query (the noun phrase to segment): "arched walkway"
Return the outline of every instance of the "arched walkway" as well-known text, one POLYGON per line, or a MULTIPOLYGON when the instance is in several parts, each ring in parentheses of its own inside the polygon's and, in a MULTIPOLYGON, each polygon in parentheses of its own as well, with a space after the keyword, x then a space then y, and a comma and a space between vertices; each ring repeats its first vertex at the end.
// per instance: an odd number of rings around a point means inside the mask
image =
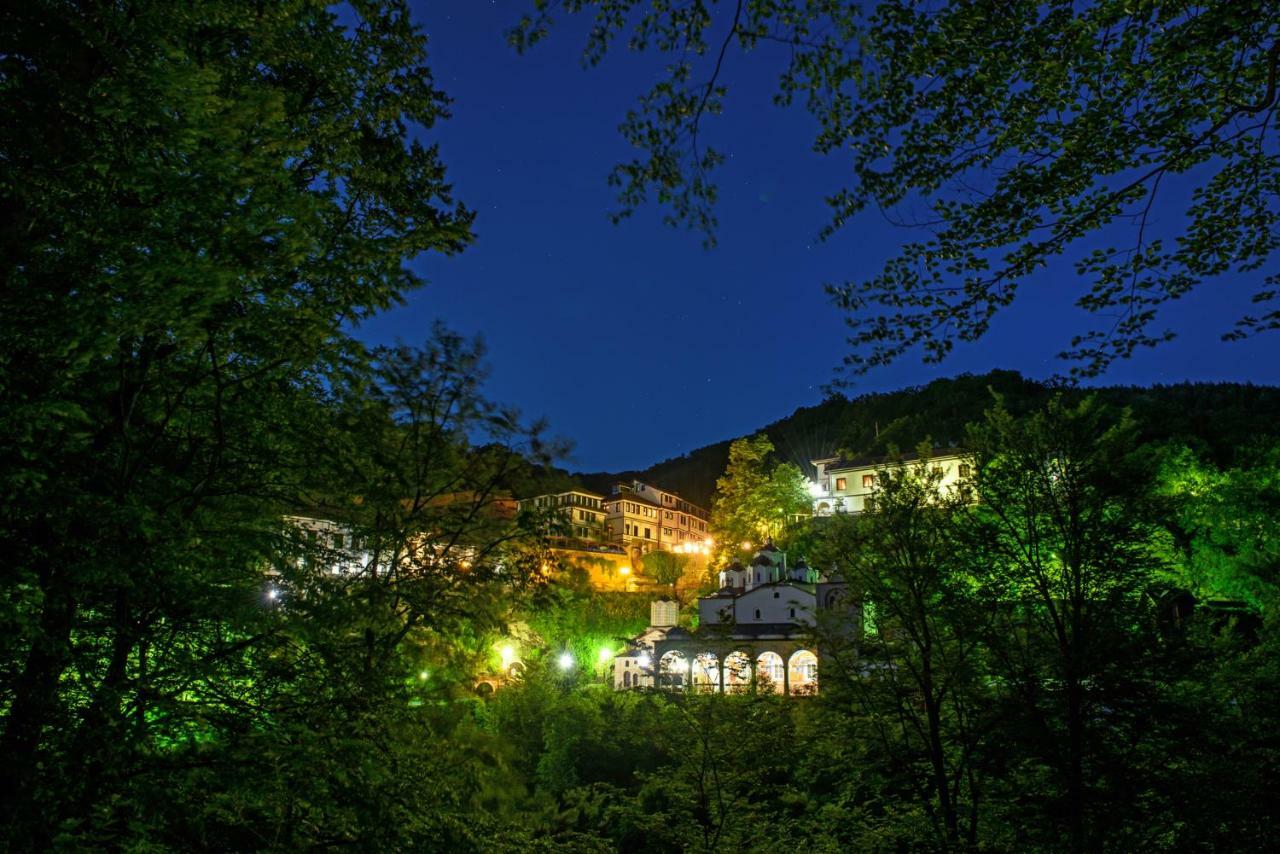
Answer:
POLYGON ((689 664, 685 655, 677 650, 671 650, 662 656, 659 663, 658 672, 658 685, 661 690, 680 691, 684 689, 689 671, 689 664))
POLYGON ((751 680, 751 658, 743 651, 734 651, 725 657, 724 664, 724 689, 726 693, 745 693, 750 690, 751 680))
POLYGON ((776 652, 768 651, 759 656, 756 667, 757 689, 758 693, 782 693, 784 689, 784 682, 785 672, 783 659, 776 652))
POLYGON ((808 650, 799 650, 791 656, 788 668, 788 677, 791 695, 809 695, 816 694, 818 690, 818 676, 817 672, 818 662, 816 655, 808 650))
POLYGON ((692 671, 692 683, 694 691, 702 693, 714 693, 719 690, 720 680, 719 660, 715 654, 708 652, 697 654, 694 660, 692 671))

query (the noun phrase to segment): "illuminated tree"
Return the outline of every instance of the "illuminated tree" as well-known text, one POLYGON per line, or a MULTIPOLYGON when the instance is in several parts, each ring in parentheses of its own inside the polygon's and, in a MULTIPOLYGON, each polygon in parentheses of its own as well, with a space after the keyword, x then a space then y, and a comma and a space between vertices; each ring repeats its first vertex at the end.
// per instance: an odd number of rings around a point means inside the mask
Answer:
POLYGON ((729 559, 739 551, 743 542, 759 545, 765 538, 781 536, 792 518, 798 515, 808 515, 811 505, 806 478, 798 467, 790 463, 774 463, 771 458, 775 447, 764 433, 737 440, 730 447, 728 467, 717 481, 717 493, 713 504, 710 528, 716 542, 716 556, 723 561, 729 559))
POLYGON ((982 558, 975 563, 975 580, 993 601, 995 620, 987 645, 997 684, 1007 686, 1009 703, 1026 726, 1024 748, 1040 758, 1045 791, 1047 822, 1061 822, 1072 851, 1092 850, 1102 844, 1108 832, 1109 798, 1098 790, 1109 781, 1101 769, 1123 776, 1127 768, 1119 757, 1145 738, 1155 651, 1145 591, 1165 569, 1141 508, 1149 480, 1134 456, 1136 426, 1127 413, 1117 417, 1091 397, 1072 406, 1059 395, 1043 409, 1018 420, 999 405, 969 435, 977 456, 976 504, 969 547, 982 558))
POLYGON ((970 512, 966 495, 942 489, 942 473, 929 466, 927 454, 919 465, 887 464, 880 472, 874 512, 822 519, 811 547, 811 558, 846 581, 862 617, 862 631, 850 631, 851 614, 837 608, 824 613, 817 629, 827 651, 825 670, 834 678, 824 681, 824 691, 835 688, 852 699, 857 713, 870 723, 865 732, 901 763, 901 777, 893 776, 928 815, 932 846, 942 849, 975 844, 987 818, 984 800, 988 795, 980 758, 991 716, 990 694, 982 689, 979 674, 989 614, 974 585, 975 554, 963 531, 970 512), (874 628, 867 614, 874 608, 874 628))
POLYGON ((641 559, 645 574, 658 584, 670 586, 674 595, 677 586, 685 574, 692 561, 689 555, 679 554, 663 551, 654 551, 644 555, 641 559))
POLYGON ((1257 609, 1278 601, 1280 594, 1280 445, 1257 444, 1241 449, 1235 464, 1223 469, 1181 445, 1166 450, 1161 461, 1156 494, 1168 507, 1164 520, 1170 533, 1170 559, 1178 569, 1178 582, 1201 597, 1242 599, 1257 609))

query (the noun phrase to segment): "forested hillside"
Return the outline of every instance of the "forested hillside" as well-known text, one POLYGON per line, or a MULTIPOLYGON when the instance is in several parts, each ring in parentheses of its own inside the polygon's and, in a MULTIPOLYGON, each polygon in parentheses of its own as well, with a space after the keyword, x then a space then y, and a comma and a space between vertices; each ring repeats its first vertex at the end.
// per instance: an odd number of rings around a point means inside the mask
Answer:
MULTIPOLYGON (((1218 463, 1231 463, 1236 452, 1257 437, 1280 433, 1280 388, 1231 383, 1174 385, 1149 387, 1116 386, 1075 390, 1061 389, 1023 377, 1015 371, 999 370, 980 375, 965 374, 919 387, 847 398, 835 396, 761 428, 776 446, 779 458, 809 468, 809 460, 843 451, 859 455, 883 453, 893 447, 908 449, 925 440, 948 445, 962 441, 967 425, 979 420, 999 393, 1012 413, 1021 413, 1043 404, 1054 390, 1064 390, 1070 397, 1094 393, 1108 405, 1131 408, 1147 441, 1179 437, 1203 446, 1218 463)), ((715 484, 727 463, 731 438, 637 471, 579 473, 576 477, 588 488, 607 493, 614 482, 635 478, 651 480, 707 507, 711 502, 715 484)))

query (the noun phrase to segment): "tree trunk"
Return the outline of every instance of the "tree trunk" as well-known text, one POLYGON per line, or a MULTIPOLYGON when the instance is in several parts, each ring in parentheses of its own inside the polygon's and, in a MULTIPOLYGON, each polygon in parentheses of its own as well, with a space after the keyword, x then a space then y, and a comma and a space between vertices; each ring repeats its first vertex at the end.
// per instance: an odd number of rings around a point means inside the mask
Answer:
POLYGON ((38 818, 42 808, 33 804, 39 797, 36 779, 44 729, 56 716, 59 682, 70 660, 70 634, 77 605, 56 569, 48 569, 43 580, 44 600, 38 631, 32 642, 22 671, 15 683, 13 697, 0 746, 0 809, 0 825, 8 829, 11 850, 47 847, 49 828, 38 818))

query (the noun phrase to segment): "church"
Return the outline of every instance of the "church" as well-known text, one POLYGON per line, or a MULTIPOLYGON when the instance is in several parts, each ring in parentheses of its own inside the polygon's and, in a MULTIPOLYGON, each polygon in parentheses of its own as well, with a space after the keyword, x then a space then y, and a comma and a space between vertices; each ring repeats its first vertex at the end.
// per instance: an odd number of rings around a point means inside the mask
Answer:
POLYGON ((846 583, 808 567, 802 559, 789 566, 786 554, 767 541, 746 566, 736 562, 719 571, 719 590, 698 600, 699 625, 693 632, 675 624, 674 615, 664 614, 664 626, 652 625, 615 660, 614 688, 653 687, 666 691, 716 693, 778 693, 788 695, 810 695, 818 693, 820 650, 814 634, 817 625, 843 632, 852 631, 857 622, 846 583))

